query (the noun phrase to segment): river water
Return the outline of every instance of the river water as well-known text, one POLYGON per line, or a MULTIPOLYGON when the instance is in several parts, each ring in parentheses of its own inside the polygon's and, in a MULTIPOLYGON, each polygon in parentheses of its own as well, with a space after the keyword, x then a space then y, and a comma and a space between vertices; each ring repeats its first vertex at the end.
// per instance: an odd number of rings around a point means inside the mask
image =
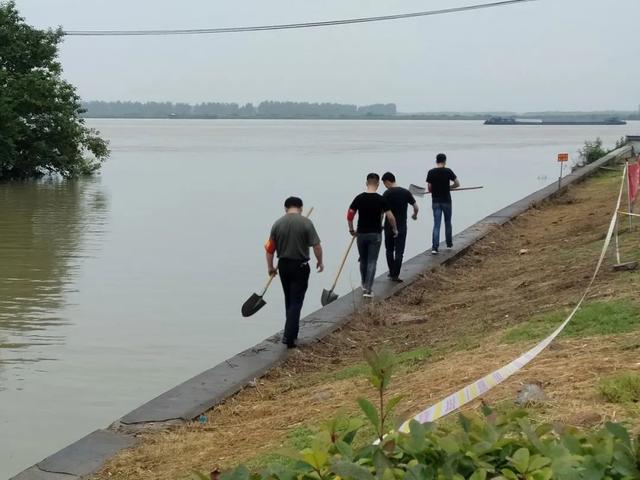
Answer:
MULTIPOLYGON (((567 151, 575 158, 583 141, 600 136, 609 147, 623 134, 638 133, 640 123, 618 126, 483 126, 480 122, 397 121, 89 120, 111 142, 112 156, 98 177, 70 182, 56 180, 0 185, 0 478, 8 477, 93 430, 102 427, 163 391, 269 336, 283 326, 283 300, 278 284, 266 294, 267 306, 253 317, 242 319, 239 310, 246 297, 261 288, 266 277, 262 246, 273 221, 281 214, 284 197, 294 194, 302 197, 307 207, 314 206, 313 218, 324 245, 326 273, 312 276, 305 311, 318 309, 321 289, 330 286, 338 261, 349 240, 344 216, 351 199, 363 189, 367 172, 394 171, 400 184, 422 184, 437 152, 446 152, 463 185, 485 185, 483 190, 454 193, 454 227, 457 232, 494 211, 557 179, 556 153, 567 151)), ((431 224, 429 200, 420 199, 421 219, 410 224, 406 258, 428 249, 431 224)), ((360 283, 354 251, 336 292, 344 294, 360 283)))

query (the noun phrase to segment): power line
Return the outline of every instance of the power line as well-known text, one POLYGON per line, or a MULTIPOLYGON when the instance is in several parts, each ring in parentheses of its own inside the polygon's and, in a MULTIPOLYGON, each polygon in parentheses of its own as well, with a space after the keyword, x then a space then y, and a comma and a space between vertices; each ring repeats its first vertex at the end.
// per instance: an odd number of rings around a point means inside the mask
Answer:
POLYGON ((382 16, 313 22, 254 26, 213 28, 206 29, 134 30, 105 30, 63 31, 66 36, 148 36, 181 35, 216 34, 250 32, 276 30, 311 28, 342 25, 386 21, 447 14, 498 7, 535 1, 539 0, 507 0, 497 2, 444 9, 382 16))

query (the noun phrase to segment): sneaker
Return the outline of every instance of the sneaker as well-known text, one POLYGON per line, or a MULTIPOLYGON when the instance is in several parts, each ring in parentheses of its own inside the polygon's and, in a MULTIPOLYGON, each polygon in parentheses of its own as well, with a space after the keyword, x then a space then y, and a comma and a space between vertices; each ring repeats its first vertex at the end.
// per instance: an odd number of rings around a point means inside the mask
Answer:
POLYGON ((391 277, 390 280, 397 283, 403 283, 403 280, 401 278, 397 277, 391 277))
POLYGON ((369 291, 365 291, 363 294, 363 298, 373 298, 374 296, 373 292, 369 291))
POLYGON ((432 249, 431 254, 433 255, 437 255, 439 253, 438 250, 432 249))
POLYGON ((451 250, 453 249, 453 245, 448 245, 446 248, 447 250, 451 250))

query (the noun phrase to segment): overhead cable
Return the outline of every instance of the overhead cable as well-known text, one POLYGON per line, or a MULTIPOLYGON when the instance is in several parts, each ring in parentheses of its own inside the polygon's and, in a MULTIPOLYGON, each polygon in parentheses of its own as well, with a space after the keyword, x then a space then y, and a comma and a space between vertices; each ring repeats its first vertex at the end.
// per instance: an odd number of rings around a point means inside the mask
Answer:
POLYGON ((279 30, 311 28, 386 21, 440 15, 476 10, 492 8, 535 1, 539 0, 507 0, 496 2, 443 9, 392 15, 335 20, 300 23, 253 26, 196 29, 139 30, 74 30, 62 31, 66 36, 151 36, 219 34, 279 30))

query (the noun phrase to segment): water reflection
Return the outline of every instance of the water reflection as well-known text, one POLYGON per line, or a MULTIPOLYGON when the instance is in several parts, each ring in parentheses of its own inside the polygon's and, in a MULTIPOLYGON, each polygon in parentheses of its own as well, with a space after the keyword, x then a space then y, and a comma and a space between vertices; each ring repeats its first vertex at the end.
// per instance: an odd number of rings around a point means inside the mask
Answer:
POLYGON ((60 312, 67 300, 82 260, 98 247, 107 221, 108 199, 101 187, 99 178, 73 181, 58 179, 18 183, 0 184, 0 369, 4 365, 37 362, 45 358, 40 354, 30 355, 28 347, 63 343, 64 339, 54 328, 66 323, 60 312))

